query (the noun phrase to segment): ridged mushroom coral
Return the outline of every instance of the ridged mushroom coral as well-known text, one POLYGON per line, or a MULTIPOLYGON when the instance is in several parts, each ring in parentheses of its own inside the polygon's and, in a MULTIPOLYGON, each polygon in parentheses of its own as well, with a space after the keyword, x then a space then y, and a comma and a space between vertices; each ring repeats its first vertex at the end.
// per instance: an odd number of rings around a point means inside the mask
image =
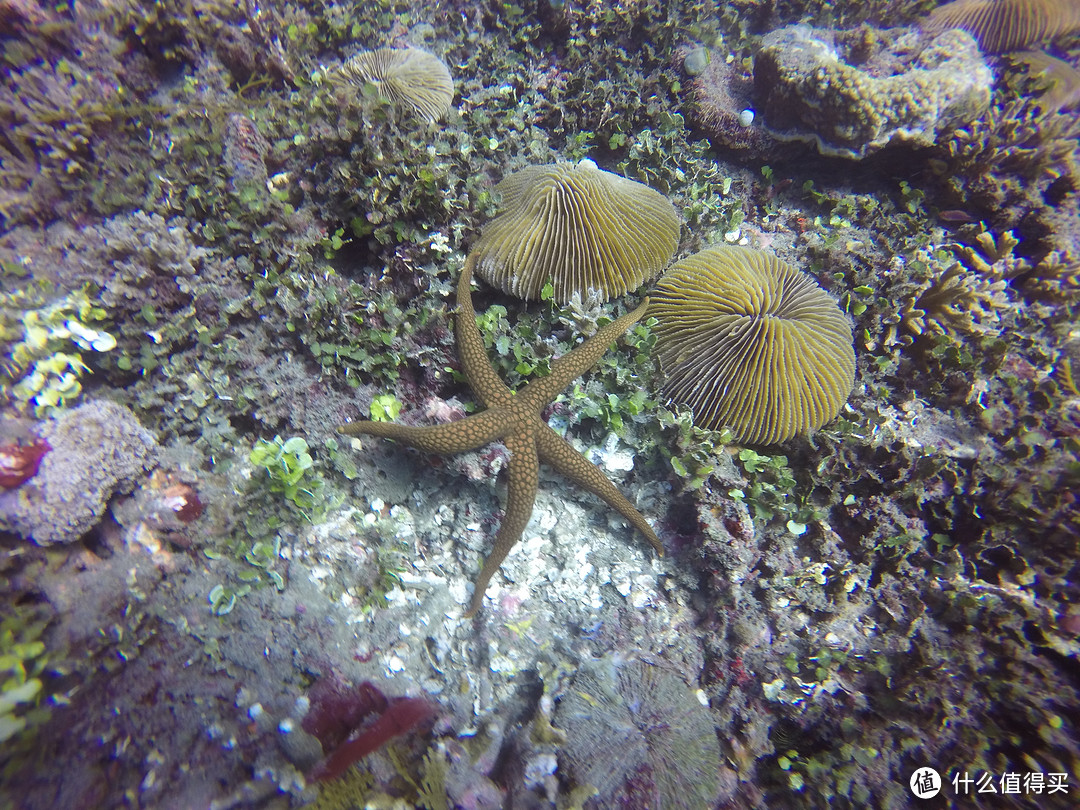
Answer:
POLYGON ((393 103, 406 106, 428 121, 437 121, 449 111, 454 94, 454 86, 448 67, 433 54, 414 48, 397 49, 383 48, 357 54, 342 65, 342 75, 354 81, 374 84, 393 103))
POLYGON ((474 251, 477 273, 489 283, 525 300, 538 300, 545 283, 552 282, 556 302, 567 303, 576 292, 583 297, 596 290, 603 301, 620 296, 659 275, 677 248, 681 224, 672 204, 661 194, 645 185, 597 168, 592 161, 584 160, 576 164, 551 164, 525 168, 503 179, 495 188, 502 196, 502 212, 484 228, 474 251))
POLYGON ((675 263, 659 282, 647 315, 656 318, 657 351, 665 375, 664 394, 671 400, 691 407, 695 424, 712 429, 730 428, 738 440, 758 445, 779 442, 826 424, 838 414, 853 387, 855 362, 850 322, 832 298, 809 276, 768 253, 744 247, 714 247, 675 263))
POLYGON ((922 25, 927 32, 934 33, 953 28, 963 29, 975 38, 984 52, 999 53, 1026 48, 1036 43, 1050 40, 1080 30, 1080 3, 1075 0, 955 0, 936 8, 922 25))

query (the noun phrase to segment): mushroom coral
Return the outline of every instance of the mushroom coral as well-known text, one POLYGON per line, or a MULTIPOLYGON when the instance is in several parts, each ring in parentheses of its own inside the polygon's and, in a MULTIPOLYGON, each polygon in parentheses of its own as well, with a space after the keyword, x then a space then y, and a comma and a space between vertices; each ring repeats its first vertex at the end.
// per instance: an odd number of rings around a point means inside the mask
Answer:
POLYGON ((477 274, 501 290, 526 300, 539 300, 544 285, 551 282, 556 302, 567 303, 576 293, 585 298, 592 290, 600 293, 602 302, 624 294, 660 274, 677 247, 681 224, 673 206, 663 195, 645 185, 599 169, 592 161, 584 160, 576 164, 552 164, 528 167, 504 178, 495 188, 502 196, 502 213, 485 226, 474 250, 477 274))
POLYGON ((342 65, 342 74, 352 80, 375 84, 391 102, 407 106, 428 121, 437 121, 449 111, 454 94, 454 85, 447 66, 433 54, 414 48, 397 49, 383 48, 357 54, 342 65))
POLYGON ((779 442, 825 424, 838 414, 853 387, 855 363, 850 322, 834 301, 811 277, 766 252, 742 247, 718 247, 702 251, 675 263, 658 284, 647 314, 656 318, 657 352, 666 377, 663 390, 668 399, 692 407, 695 425, 714 429, 729 427, 738 440, 761 445, 779 442))
POLYGON ((1080 3, 1075 0, 955 0, 933 10, 921 27, 930 34, 954 28, 962 29, 974 36, 983 52, 999 53, 1021 49, 1080 30, 1080 3))

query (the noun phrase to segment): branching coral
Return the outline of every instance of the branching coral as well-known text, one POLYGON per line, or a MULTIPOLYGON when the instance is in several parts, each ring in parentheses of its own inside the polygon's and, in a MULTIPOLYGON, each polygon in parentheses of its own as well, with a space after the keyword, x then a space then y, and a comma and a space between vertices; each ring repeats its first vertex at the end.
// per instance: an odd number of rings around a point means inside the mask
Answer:
POLYGON ((1043 196, 1050 183, 1064 183, 1066 188, 1080 186, 1080 162, 1077 157, 1077 139, 1080 135, 1080 116, 1064 114, 1044 115, 1038 101, 1025 98, 1004 104, 992 106, 985 116, 969 125, 956 130, 940 146, 938 157, 931 160, 930 167, 943 177, 950 192, 962 206, 980 208, 994 215, 1003 227, 1013 227, 1025 213, 1045 205, 1043 196))
POLYGON ((990 231, 980 230, 973 239, 974 245, 952 245, 951 249, 964 265, 988 278, 996 280, 1010 280, 1029 272, 1032 266, 1028 260, 1014 253, 1014 249, 1020 244, 1011 231, 1006 231, 996 239, 990 231))
MULTIPOLYGON (((929 334, 985 333, 995 327, 997 320, 996 310, 1004 304, 1004 281, 981 278, 965 269, 961 263, 953 262, 924 284, 916 293, 906 296, 901 305, 900 316, 905 330, 917 337, 929 334)), ((934 260, 929 265, 940 267, 934 260)))
POLYGON ((1020 288, 1027 296, 1055 300, 1071 300, 1080 293, 1080 258, 1067 251, 1050 251, 1038 259, 1030 259, 1014 253, 1020 242, 1011 231, 1006 231, 996 238, 991 232, 981 228, 972 236, 968 244, 952 244, 950 248, 961 264, 997 284, 1007 282, 1012 286, 1020 288))

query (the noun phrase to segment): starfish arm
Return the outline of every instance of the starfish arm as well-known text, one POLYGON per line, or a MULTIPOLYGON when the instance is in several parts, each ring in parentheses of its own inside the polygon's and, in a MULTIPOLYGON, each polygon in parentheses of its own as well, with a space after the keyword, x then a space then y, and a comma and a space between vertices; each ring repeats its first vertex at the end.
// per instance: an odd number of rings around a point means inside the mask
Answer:
POLYGON ((539 480, 537 449, 530 433, 506 436, 505 443, 509 452, 507 498, 504 517, 495 539, 493 548, 487 558, 477 579, 469 608, 464 616, 471 619, 481 607, 487 586, 513 546, 518 542, 531 517, 539 480))
POLYGON ((648 304, 647 297, 635 310, 602 327, 582 344, 553 362, 549 374, 531 382, 518 392, 517 397, 537 411, 549 403, 574 380, 594 366, 614 341, 645 315, 648 304))
POLYGON ((536 442, 539 458, 568 479, 594 494, 619 513, 633 526, 644 535, 659 555, 664 553, 663 545, 645 518, 622 494, 597 466, 590 462, 570 444, 549 427, 545 425, 537 435, 536 442))
POLYGON ((457 310, 455 320, 455 336, 459 361, 466 377, 475 395, 485 407, 509 404, 513 396, 512 392, 497 375, 487 355, 481 334, 476 323, 476 316, 471 297, 471 282, 475 253, 466 260, 457 287, 457 310))
POLYGON ((452 422, 431 426, 410 426, 387 422, 359 421, 337 427, 339 433, 352 436, 367 435, 393 439, 423 451, 435 453, 456 453, 476 449, 493 441, 503 438, 513 427, 500 410, 492 409, 452 422))

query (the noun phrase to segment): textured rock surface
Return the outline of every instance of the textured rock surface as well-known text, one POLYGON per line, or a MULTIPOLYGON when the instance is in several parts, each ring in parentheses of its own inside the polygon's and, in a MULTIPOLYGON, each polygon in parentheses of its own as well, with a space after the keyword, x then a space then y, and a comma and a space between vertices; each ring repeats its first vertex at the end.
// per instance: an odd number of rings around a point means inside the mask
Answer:
POLYGON ((72 542, 92 528, 104 513, 108 499, 116 492, 130 490, 144 472, 154 467, 158 444, 128 408, 105 400, 85 404, 42 426, 39 432, 52 448, 43 459, 37 474, 16 489, 0 494, 0 527, 17 532, 41 545, 72 542))
POLYGON ((822 154, 860 159, 897 140, 930 147, 940 134, 964 125, 981 115, 988 107, 993 77, 969 34, 956 30, 944 32, 919 51, 917 36, 908 33, 891 40, 889 32, 874 32, 869 48, 865 35, 848 46, 834 42, 832 33, 800 25, 780 29, 767 35, 755 60, 754 79, 758 102, 766 124, 779 139, 814 141, 822 154))

